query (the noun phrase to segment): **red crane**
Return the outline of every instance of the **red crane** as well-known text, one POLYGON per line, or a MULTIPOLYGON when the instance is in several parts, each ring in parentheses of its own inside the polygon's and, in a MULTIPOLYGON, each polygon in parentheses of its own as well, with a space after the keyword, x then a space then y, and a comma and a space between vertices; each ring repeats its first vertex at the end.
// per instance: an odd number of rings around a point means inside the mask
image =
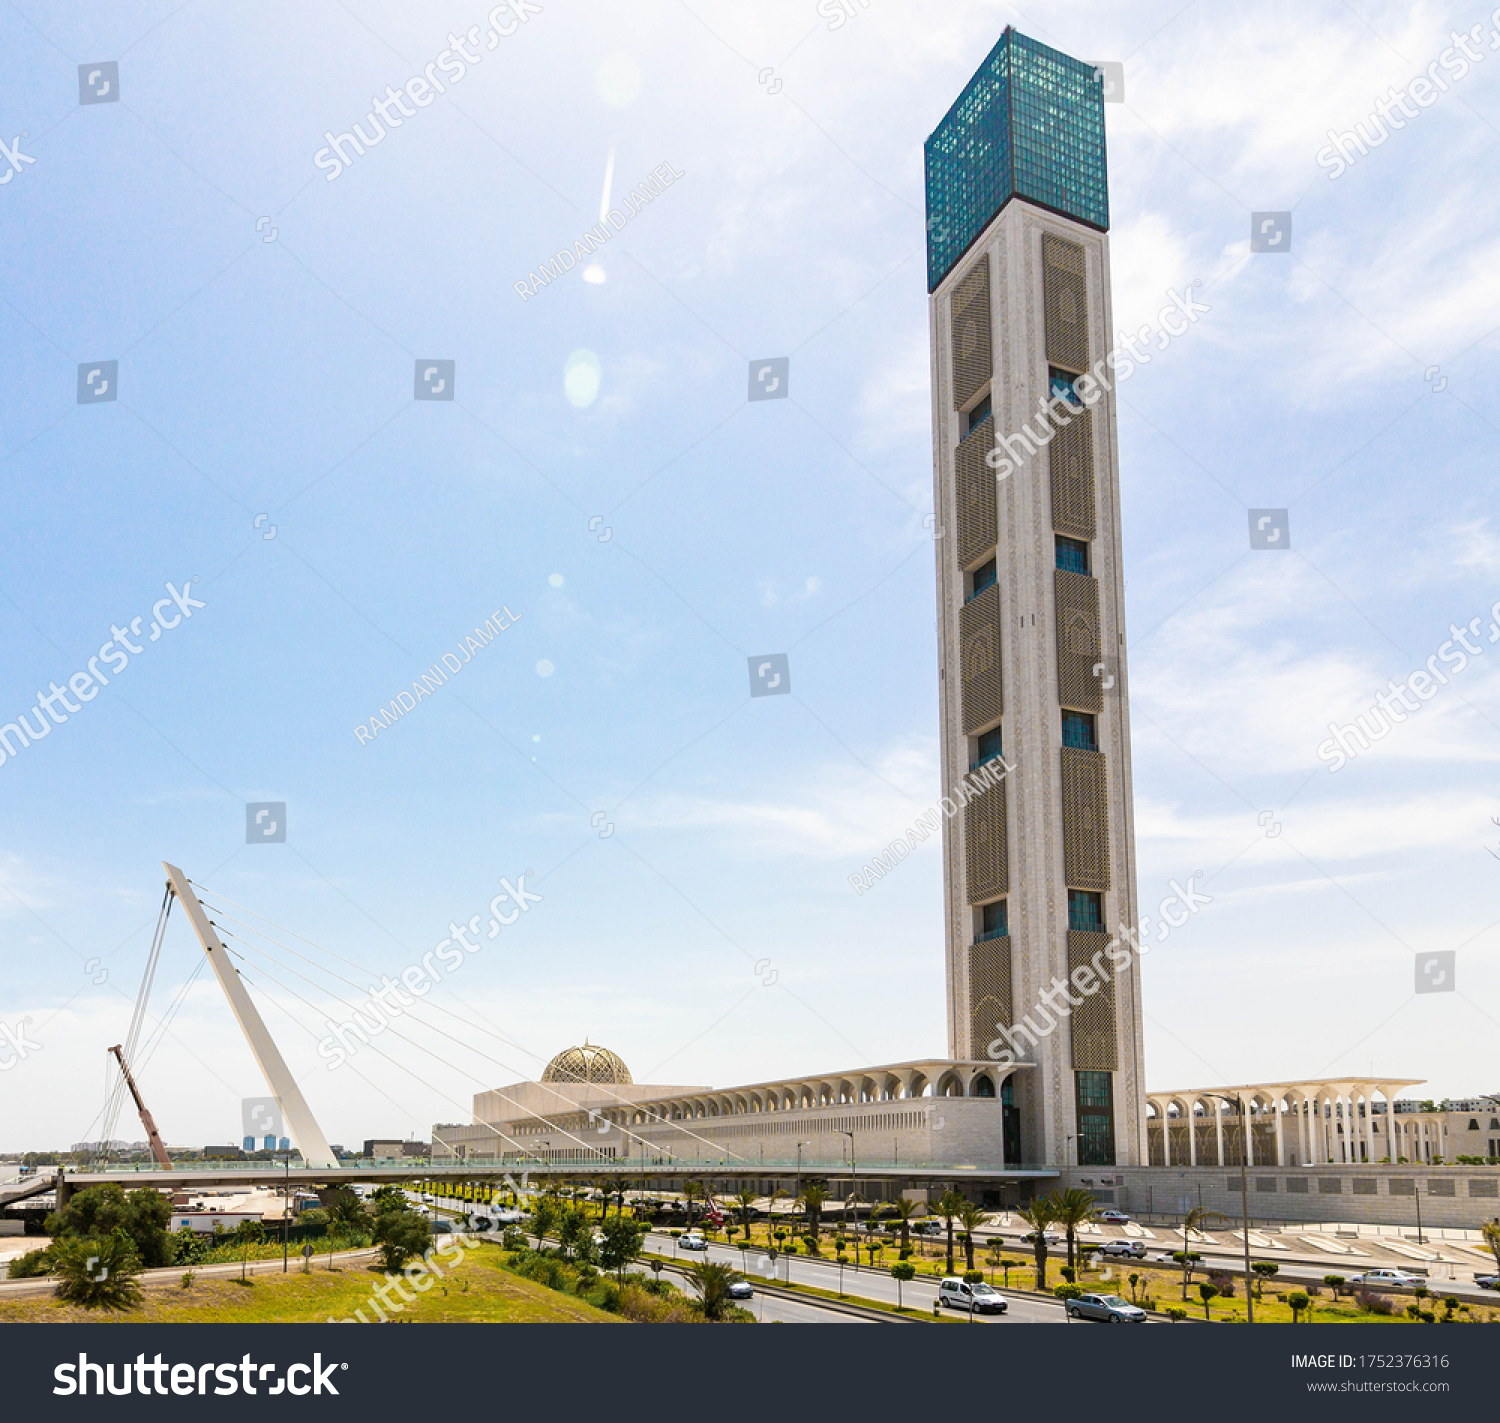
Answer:
POLYGON ((125 1061, 121 1044, 107 1049, 116 1056, 127 1086, 133 1098, 146 1131, 152 1152, 159 1165, 168 1170, 172 1169, 172 1163, 152 1116, 145 1104, 125 1061))

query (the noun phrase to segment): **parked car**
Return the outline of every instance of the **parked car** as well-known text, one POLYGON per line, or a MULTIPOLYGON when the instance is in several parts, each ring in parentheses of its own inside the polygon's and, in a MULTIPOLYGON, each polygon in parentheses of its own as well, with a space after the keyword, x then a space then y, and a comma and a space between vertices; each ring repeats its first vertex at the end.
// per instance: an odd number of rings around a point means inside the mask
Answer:
POLYGON ((1086 1294, 1067 1303, 1067 1313, 1073 1319, 1089 1319, 1111 1323, 1124 1322, 1146 1322, 1147 1316, 1144 1310, 1117 1296, 1111 1295, 1086 1294))
MULTIPOLYGON (((1065 1236, 1047 1230, 1044 1235, 1045 1242, 1050 1246, 1061 1245, 1065 1243, 1065 1236)), ((1033 1231, 1021 1236, 1022 1244, 1035 1244, 1036 1233, 1033 1231)))
POLYGON ((949 1277, 942 1280, 939 1292, 939 1301, 942 1306, 962 1309, 969 1312, 1005 1314, 1008 1310, 1008 1302, 989 1285, 981 1281, 971 1285, 956 1277, 949 1277))
POLYGON ((707 1251, 708 1246, 704 1237, 696 1232, 687 1232, 677 1242, 680 1248, 686 1250, 698 1250, 707 1251))
POLYGON ((1127 1214, 1116 1209, 1110 1209, 1099 1213, 1098 1218, 1101 1222, 1113 1224, 1127 1224, 1130 1220, 1127 1214))
POLYGON ((1098 1247, 1098 1253, 1104 1256, 1110 1256, 1143 1259, 1147 1256, 1147 1247, 1142 1241, 1109 1241, 1098 1247))
POLYGON ((748 1280, 738 1280, 731 1283, 728 1288, 728 1296, 733 1299, 749 1299, 754 1297, 754 1291, 752 1285, 748 1280))
POLYGON ((1475 1274, 1475 1282, 1483 1289, 1495 1289, 1500 1290, 1500 1272, 1486 1275, 1475 1274))
POLYGON ((1426 1278, 1400 1269, 1378 1268, 1350 1277, 1349 1284, 1370 1287, 1383 1287, 1412 1288, 1427 1284, 1426 1278))

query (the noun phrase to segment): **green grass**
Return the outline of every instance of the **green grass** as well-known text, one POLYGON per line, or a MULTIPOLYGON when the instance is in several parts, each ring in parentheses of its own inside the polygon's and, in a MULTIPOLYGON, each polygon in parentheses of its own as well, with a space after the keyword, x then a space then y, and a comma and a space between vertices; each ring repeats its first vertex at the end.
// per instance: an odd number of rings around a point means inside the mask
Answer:
MULTIPOLYGON (((369 1302, 372 1291, 385 1280, 379 1267, 349 1263, 330 1272, 324 1264, 305 1275, 297 1262, 289 1274, 272 1273, 250 1276, 247 1285, 234 1278, 200 1278, 186 1291, 175 1281, 146 1286, 144 1307, 118 1316, 74 1307, 49 1296, 0 1302, 0 1324, 16 1322, 237 1323, 323 1322, 353 1318, 358 1309, 372 1322, 379 1318, 369 1302)), ((436 1281, 393 1318, 421 1323, 479 1322, 618 1323, 623 1321, 574 1297, 560 1294, 503 1270, 498 1252, 472 1251, 451 1267, 439 1259, 446 1278, 436 1281)), ((401 1304, 400 1295, 391 1290, 390 1299, 401 1304)))
MULTIPOLYGON (((1100 1271, 1080 1271, 1077 1282, 1088 1292, 1108 1291, 1130 1299, 1129 1274, 1139 1275, 1136 1297, 1149 1296, 1153 1310, 1164 1311, 1170 1307, 1187 1308, 1190 1318, 1202 1320, 1205 1312, 1196 1286, 1208 1278, 1200 1265, 1195 1269, 1188 1287, 1188 1300, 1182 1300, 1182 1268, 1145 1267, 1135 1262, 1111 1261, 1112 1277, 1104 1280, 1100 1271)), ((1404 1313, 1407 1305, 1417 1301, 1408 1293, 1388 1292, 1396 1313, 1386 1317, 1362 1310, 1348 1293, 1335 1300, 1329 1287, 1318 1284, 1311 1311, 1302 1312, 1300 1322, 1413 1323, 1404 1313)), ((1309 1292, 1310 1286, 1280 1279, 1265 1285, 1263 1297, 1254 1301, 1256 1323, 1292 1322, 1292 1311, 1283 1296, 1299 1289, 1309 1292)), ((1246 1310, 1243 1279, 1234 1277, 1235 1298, 1214 1298, 1209 1307, 1210 1321, 1245 1322, 1246 1310)), ((1458 1310, 1455 1320, 1500 1320, 1500 1311, 1470 1302, 1468 1314, 1458 1310)), ((1445 1312, 1441 1304, 1441 1282, 1436 1282, 1435 1296, 1421 1302, 1424 1309, 1432 1310, 1441 1318, 1445 1312)), ((1021 1288, 1031 1287, 1034 1273, 1028 1268, 1011 1270, 1012 1281, 1021 1288)), ((1053 1258, 1049 1260, 1048 1280, 1053 1285, 1063 1282, 1053 1258)))

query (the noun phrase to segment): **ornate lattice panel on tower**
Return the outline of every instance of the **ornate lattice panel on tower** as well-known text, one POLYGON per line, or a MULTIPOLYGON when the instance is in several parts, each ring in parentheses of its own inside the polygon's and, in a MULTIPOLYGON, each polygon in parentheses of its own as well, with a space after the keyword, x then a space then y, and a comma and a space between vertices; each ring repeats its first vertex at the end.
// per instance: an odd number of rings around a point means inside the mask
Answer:
POLYGON ((1054 573, 1057 621, 1057 656, 1059 699, 1063 707, 1096 713, 1102 710, 1103 685, 1109 670, 1101 665, 1100 613, 1098 583, 1092 576, 1058 568, 1054 573))
POLYGON ((1083 1004, 1072 1008, 1070 1022, 1072 1049, 1072 1066, 1079 1071, 1116 1071, 1118 1067, 1114 979, 1106 949, 1110 937, 1104 933, 1070 931, 1067 936, 1070 975, 1081 966, 1087 966, 1098 977, 1095 955, 1107 971, 1093 995, 1083 995, 1074 987, 1075 996, 1083 997, 1083 1004))
POLYGON ((1079 245, 1046 232, 1042 237, 1044 307, 1046 355, 1049 363, 1063 368, 1076 375, 1089 370, 1089 349, 1086 264, 1084 249, 1079 245))
POLYGON ((1069 424, 1060 427, 1048 448, 1053 524, 1055 531, 1083 540, 1092 540, 1096 534, 1095 488, 1092 411, 1085 409, 1073 415, 1069 424))
POLYGON ((1003 780, 982 793, 965 807, 964 820, 965 859, 967 894, 970 905, 978 904, 1005 894, 1009 889, 1006 822, 1006 787, 1003 780))
POLYGON ((1006 935, 973 943, 968 950, 968 973, 970 1057, 977 1058, 984 1055, 988 1044, 994 1041, 1001 1025, 1008 1027, 1014 1022, 1012 1006, 1011 939, 1006 935))
POLYGON ((997 534, 996 480, 984 457, 994 448, 994 423, 987 417, 958 446, 955 455, 955 496, 958 531, 958 559, 961 567, 966 569, 995 549, 997 534))
POLYGON ((989 268, 988 256, 981 256, 957 284, 952 294, 952 361, 954 406, 962 410, 992 377, 992 353, 989 268))
POLYGON ((999 586, 993 585, 965 603, 960 612, 960 644, 962 719, 966 735, 972 735, 998 721, 1003 709, 1002 690, 999 586))
POLYGON ((1110 888, 1110 870, 1106 758, 1102 753, 1075 747, 1063 747, 1061 753, 1062 814, 1065 873, 1067 887, 1101 892, 1110 888))

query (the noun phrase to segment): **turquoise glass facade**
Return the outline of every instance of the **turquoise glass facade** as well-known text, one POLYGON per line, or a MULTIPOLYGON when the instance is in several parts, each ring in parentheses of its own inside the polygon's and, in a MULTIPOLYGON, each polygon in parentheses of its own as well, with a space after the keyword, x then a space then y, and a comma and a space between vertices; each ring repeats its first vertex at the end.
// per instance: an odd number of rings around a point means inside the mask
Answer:
POLYGON ((1109 229, 1103 86, 1093 64, 1075 59, 1008 28, 925 145, 929 291, 934 290, 1010 198, 1018 197, 1101 230, 1109 229))

